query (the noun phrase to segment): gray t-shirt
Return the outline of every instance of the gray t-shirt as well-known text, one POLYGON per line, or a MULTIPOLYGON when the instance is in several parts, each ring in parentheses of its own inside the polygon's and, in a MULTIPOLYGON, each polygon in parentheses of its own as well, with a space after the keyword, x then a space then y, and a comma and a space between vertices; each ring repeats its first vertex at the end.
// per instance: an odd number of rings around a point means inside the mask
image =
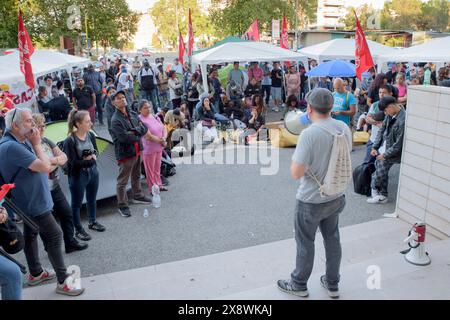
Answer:
POLYGON ((238 70, 233 69, 229 71, 230 79, 230 80, 234 80, 236 83, 237 84, 242 88, 243 84, 243 74, 242 70, 238 69, 238 70))
POLYGON ((300 180, 300 185, 297 192, 296 199, 306 203, 310 203, 317 204, 331 201, 341 196, 340 194, 332 196, 321 196, 319 190, 319 185, 312 177, 309 172, 312 172, 319 181, 323 182, 327 172, 328 166, 330 160, 333 143, 333 136, 325 130, 319 127, 319 125, 327 128, 329 132, 342 133, 344 130, 350 147, 352 143, 351 133, 348 126, 344 122, 329 118, 315 123, 301 132, 292 160, 299 165, 305 164, 306 168, 305 174, 300 180))
POLYGON ((77 153, 78 157, 82 159, 83 158, 82 153, 83 155, 83 150, 95 150, 88 133, 88 135, 86 136, 86 140, 82 140, 75 135, 73 135, 74 137, 77 141, 76 145, 77 153))

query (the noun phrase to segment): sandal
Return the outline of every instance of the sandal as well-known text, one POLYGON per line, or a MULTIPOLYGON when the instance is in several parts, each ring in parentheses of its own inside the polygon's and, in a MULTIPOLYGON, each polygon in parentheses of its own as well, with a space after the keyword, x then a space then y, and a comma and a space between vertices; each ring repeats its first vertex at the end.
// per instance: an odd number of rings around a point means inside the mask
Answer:
POLYGON ((167 187, 163 186, 161 186, 159 187, 160 191, 169 191, 167 187))

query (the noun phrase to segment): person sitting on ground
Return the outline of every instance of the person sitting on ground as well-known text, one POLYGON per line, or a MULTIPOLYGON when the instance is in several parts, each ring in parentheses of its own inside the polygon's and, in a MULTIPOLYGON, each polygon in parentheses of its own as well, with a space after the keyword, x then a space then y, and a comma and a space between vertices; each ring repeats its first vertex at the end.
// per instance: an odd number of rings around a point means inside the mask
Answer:
POLYGON ((227 84, 226 91, 226 95, 228 99, 228 100, 233 101, 236 103, 243 97, 243 94, 241 88, 236 84, 234 80, 232 80, 227 84))
POLYGON ((252 97, 255 95, 260 95, 261 93, 261 87, 255 78, 252 78, 249 83, 244 92, 245 97, 252 97))
POLYGON ((216 127, 216 123, 209 97, 205 97, 202 101, 202 105, 199 111, 199 117, 200 123, 196 126, 202 131, 203 135, 207 139, 213 140, 214 142, 218 142, 218 133, 216 127))
POLYGON ((251 110, 251 115, 248 121, 248 128, 241 134, 240 139, 241 143, 243 141, 245 145, 248 145, 250 137, 255 137, 259 140, 267 140, 267 135, 260 137, 259 132, 264 129, 265 121, 265 110, 264 106, 258 105, 251 110))
POLYGON ((372 176, 371 189, 371 197, 366 201, 371 204, 380 204, 388 202, 388 192, 389 170, 396 163, 400 163, 402 151, 405 125, 405 119, 406 113, 403 107, 398 103, 394 97, 386 96, 379 101, 379 110, 384 112, 386 116, 378 133, 376 140, 372 146, 371 155, 376 157, 375 165, 376 169, 372 176))
POLYGON ((65 96, 59 94, 59 92, 55 86, 52 90, 52 93, 53 99, 49 101, 47 105, 48 107, 50 120, 53 121, 67 120, 69 112, 70 112, 72 108, 71 107, 68 100, 65 96))
POLYGON ((181 115, 184 119, 183 122, 183 127, 187 129, 187 130, 191 130, 191 115, 188 106, 188 102, 187 102, 183 100, 180 105, 180 109, 181 115))
POLYGON ((117 202, 119 214, 124 217, 130 217, 131 213, 128 202, 127 189, 128 181, 131 179, 132 192, 133 196, 133 203, 139 203, 146 204, 151 203, 151 199, 142 192, 140 180, 141 170, 141 159, 140 155, 142 150, 141 138, 147 133, 148 129, 141 121, 136 113, 128 108, 126 99, 125 92, 121 91, 117 91, 112 97, 112 104, 117 108, 111 120, 111 128, 110 132, 114 143, 115 155, 119 168, 119 174, 117 178, 117 202))
POLYGON ((160 189, 162 191, 167 191, 168 189, 162 185, 160 173, 161 171, 161 161, 163 149, 166 147, 166 133, 164 125, 156 115, 152 114, 152 109, 148 100, 142 100, 139 106, 139 111, 140 113, 139 118, 148 129, 147 133, 141 138, 143 147, 142 158, 145 170, 147 183, 150 194, 152 191, 152 187, 156 184, 160 189))
POLYGON ((289 95, 287 99, 286 104, 287 107, 285 111, 286 111, 286 113, 290 111, 299 109, 300 108, 298 99, 296 95, 289 95))
MULTIPOLYGON (((74 235, 74 227, 72 210, 60 186, 60 178, 61 172, 58 167, 63 165, 68 161, 66 154, 53 142, 44 136, 45 132, 45 117, 41 114, 33 114, 33 118, 39 131, 41 138, 41 145, 44 151, 50 159, 56 158, 59 166, 56 166, 54 170, 48 174, 48 182, 52 198, 54 204, 52 213, 58 221, 59 220, 63 234, 66 253, 83 250, 88 248, 88 244, 78 242, 74 235)), ((67 101, 67 99, 61 96, 59 97, 67 101)))

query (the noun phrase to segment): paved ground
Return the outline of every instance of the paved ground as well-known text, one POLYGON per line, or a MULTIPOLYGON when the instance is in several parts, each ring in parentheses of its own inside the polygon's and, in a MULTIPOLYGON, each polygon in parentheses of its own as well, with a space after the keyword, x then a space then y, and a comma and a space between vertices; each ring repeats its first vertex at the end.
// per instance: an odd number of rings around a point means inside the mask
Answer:
MULTIPOLYGON (((260 176, 260 165, 206 165, 182 164, 177 167, 177 174, 170 178, 170 191, 162 194, 162 207, 158 209, 150 208, 150 217, 145 219, 142 215, 145 205, 132 205, 132 218, 123 218, 117 212, 114 199, 107 199, 98 202, 98 220, 108 228, 105 233, 90 232, 93 238, 89 243, 89 249, 64 256, 68 265, 76 264, 81 267, 83 277, 131 269, 190 258, 292 238, 293 234, 293 213, 297 183, 290 178, 289 171, 290 159, 294 150, 295 149, 279 149, 280 168, 276 175, 268 176, 260 176)), ((394 212, 395 205, 399 166, 394 166, 391 172, 390 201, 387 205, 373 206, 366 204, 366 197, 353 194, 351 186, 347 192, 347 205, 341 216, 340 226, 352 225, 380 218, 384 212, 394 212)), ((364 156, 365 146, 357 146, 352 154, 354 166, 360 164, 364 156)), ((49 262, 41 246, 42 265, 50 267, 49 262)), ((17 258, 24 262, 24 257, 22 252, 17 258)), ((246 152, 243 147, 236 152, 246 152)), ((87 221, 83 220, 87 230, 87 221)))

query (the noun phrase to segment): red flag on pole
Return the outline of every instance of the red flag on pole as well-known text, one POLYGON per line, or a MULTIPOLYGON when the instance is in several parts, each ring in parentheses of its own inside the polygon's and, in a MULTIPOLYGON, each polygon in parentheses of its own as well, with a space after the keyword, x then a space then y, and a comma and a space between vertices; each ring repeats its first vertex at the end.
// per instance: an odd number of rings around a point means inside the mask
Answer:
POLYGON ((256 19, 250 26, 247 31, 243 34, 242 39, 245 39, 253 41, 260 41, 260 37, 258 24, 258 20, 256 19))
POLYGON ((35 89, 35 84, 34 79, 31 62, 31 56, 34 52, 34 48, 32 44, 31 40, 26 29, 24 25, 21 11, 19 11, 18 28, 18 45, 20 61, 20 71, 24 74, 25 78, 25 82, 31 89, 35 89))
POLYGON ((182 65, 184 65, 184 62, 183 58, 185 51, 185 47, 181 32, 180 30, 179 35, 179 42, 178 47, 179 45, 178 57, 181 64, 182 65))
POLYGON ((191 9, 189 7, 189 12, 188 31, 188 54, 189 58, 191 56, 193 52, 194 40, 194 35, 193 30, 191 13, 191 9))
POLYGON ((280 47, 282 48, 289 49, 288 34, 287 25, 287 21, 285 16, 283 16, 282 23, 282 29, 280 43, 280 47))
POLYGON ((355 44, 355 54, 356 74, 357 78, 361 80, 362 73, 368 70, 373 67, 374 67, 374 63, 363 31, 355 11, 354 11, 356 21, 355 44))

